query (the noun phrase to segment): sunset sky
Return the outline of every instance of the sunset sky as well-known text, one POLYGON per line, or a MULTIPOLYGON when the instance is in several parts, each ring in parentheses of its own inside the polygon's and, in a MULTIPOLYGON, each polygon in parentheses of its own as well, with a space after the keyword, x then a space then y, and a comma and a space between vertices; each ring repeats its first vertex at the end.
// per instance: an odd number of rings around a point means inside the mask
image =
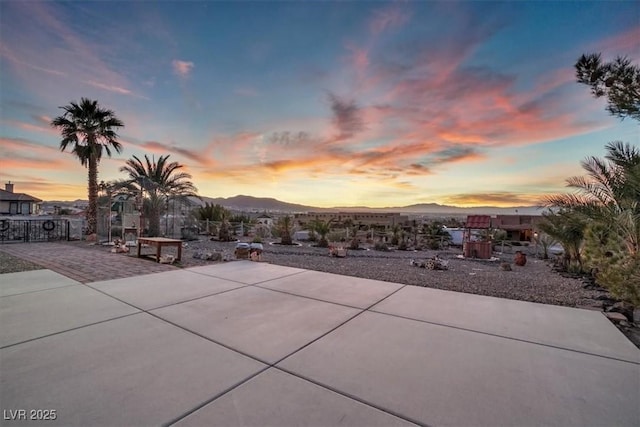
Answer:
POLYGON ((625 54, 637 63, 640 56, 640 6, 634 1, 568 2, 265 2, 45 2, 1 1, 0 6, 0 182, 15 182, 15 190, 47 200, 86 199, 86 171, 70 153, 59 152, 59 133, 48 125, 61 106, 86 96, 113 110, 126 126, 118 132, 124 151, 100 162, 100 181, 126 177, 118 170, 131 155, 169 155, 185 166, 202 196, 225 197, 243 194, 323 207, 365 205, 377 207, 427 203, 508 206, 536 204, 541 195, 563 191, 565 178, 581 173, 580 161, 590 155, 603 156, 605 143, 618 139, 640 146, 638 122, 611 117, 605 110, 605 101, 593 99, 587 86, 576 84, 573 65, 582 53, 601 52, 606 60, 625 54))

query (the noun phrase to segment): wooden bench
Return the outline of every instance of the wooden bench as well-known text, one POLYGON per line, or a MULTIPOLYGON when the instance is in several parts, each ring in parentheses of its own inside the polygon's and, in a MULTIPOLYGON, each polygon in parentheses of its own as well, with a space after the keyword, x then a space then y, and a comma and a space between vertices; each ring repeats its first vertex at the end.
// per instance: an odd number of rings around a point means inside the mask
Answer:
POLYGON ((181 240, 165 238, 161 237, 138 237, 137 249, 137 256, 142 258, 141 251, 142 245, 145 244, 156 247, 156 255, 155 253, 156 262, 160 262, 162 247, 168 246, 169 247, 173 246, 177 248, 177 256, 176 260, 179 261, 181 260, 182 248, 182 242, 181 240))

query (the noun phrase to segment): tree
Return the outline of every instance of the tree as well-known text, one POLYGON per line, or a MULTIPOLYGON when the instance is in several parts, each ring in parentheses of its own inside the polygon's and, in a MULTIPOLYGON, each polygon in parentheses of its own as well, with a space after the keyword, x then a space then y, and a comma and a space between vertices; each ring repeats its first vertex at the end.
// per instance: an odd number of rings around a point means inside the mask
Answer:
POLYGON ((88 206, 86 214, 87 222, 87 234, 96 234, 97 220, 98 180, 98 166, 104 152, 110 157, 113 150, 120 154, 122 147, 117 140, 118 136, 115 129, 124 126, 123 122, 116 117, 115 113, 111 110, 101 108, 96 101, 81 97, 80 103, 72 102, 68 105, 60 108, 65 112, 51 121, 51 126, 60 130, 62 138, 60 145, 61 151, 70 150, 88 170, 88 206))
POLYGON ((327 221, 323 221, 319 219, 316 219, 310 222, 310 227, 312 231, 316 233, 320 236, 320 240, 318 242, 317 246, 325 248, 329 246, 328 242, 326 238, 327 234, 331 231, 331 224, 334 219, 331 219, 327 221))
POLYGON ((585 239, 585 257, 590 266, 598 271, 596 279, 601 285, 606 287, 616 296, 640 305, 640 258, 639 254, 640 240, 640 149, 618 141, 606 145, 607 154, 604 159, 590 157, 581 163, 588 176, 568 178, 568 186, 575 189, 574 193, 551 196, 546 199, 547 206, 560 206, 562 210, 583 221, 583 231, 585 239))
POLYGON ((630 253, 637 253, 640 242, 640 150, 636 147, 617 141, 606 144, 607 156, 603 159, 592 156, 582 161, 582 167, 587 172, 587 176, 578 176, 567 179, 567 186, 576 190, 572 193, 550 196, 545 199, 545 204, 575 211, 592 220, 597 221, 615 230, 622 237, 630 253))
MULTIPOLYGON (((545 233, 536 233, 534 236, 534 242, 541 245, 542 251, 542 258, 548 261, 549 257, 549 249, 554 245, 558 243, 553 237, 545 233)), ((537 255, 537 248, 536 253, 537 255)))
POLYGON ((423 234, 425 235, 427 244, 430 249, 441 249, 445 242, 449 243, 451 240, 451 235, 444 229, 443 224, 438 221, 434 221, 427 224, 423 224, 423 234))
POLYGON ((231 212, 219 204, 210 204, 206 201, 204 206, 200 206, 195 212, 196 218, 201 221, 221 222, 218 232, 218 238, 222 241, 230 241, 231 237, 229 231, 229 218, 231 218, 231 212))
POLYGON ((148 230, 150 236, 157 236, 160 232, 160 216, 164 211, 170 199, 181 199, 185 200, 189 197, 198 197, 196 188, 190 180, 192 176, 188 173, 180 171, 184 166, 176 162, 168 162, 169 155, 159 157, 158 161, 145 155, 145 163, 135 155, 120 168, 120 172, 126 172, 129 176, 129 182, 136 185, 142 194, 142 206, 145 216, 149 219, 148 230))
POLYGON ((577 81, 591 87, 592 94, 597 98, 606 96, 608 101, 607 110, 613 115, 621 118, 630 117, 640 121, 640 67, 633 65, 627 57, 618 57, 612 62, 603 62, 600 54, 583 54, 575 64, 577 81))
POLYGON ((293 243, 291 233, 292 235, 293 227, 291 217, 287 215, 287 216, 283 217, 278 220, 277 226, 280 236, 282 245, 292 245, 293 243))
POLYGON ((561 210, 556 213, 550 211, 543 213, 544 220, 538 224, 539 229, 550 236, 561 244, 564 250, 563 262, 563 266, 566 270, 577 273, 583 272, 583 267, 581 251, 584 240, 585 231, 587 220, 584 216, 572 210, 561 210))
POLYGON ((198 220, 205 221, 207 220, 212 221, 221 221, 223 217, 229 218, 232 214, 225 208, 219 204, 211 204, 206 201, 204 206, 201 206, 196 209, 195 214, 198 220))

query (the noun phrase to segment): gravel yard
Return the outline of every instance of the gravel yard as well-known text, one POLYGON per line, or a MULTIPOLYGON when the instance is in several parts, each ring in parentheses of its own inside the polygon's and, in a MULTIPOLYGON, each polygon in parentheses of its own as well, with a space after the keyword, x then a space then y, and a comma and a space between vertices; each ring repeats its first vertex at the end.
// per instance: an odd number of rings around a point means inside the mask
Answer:
POLYGON ((10 273, 42 269, 43 267, 33 263, 0 251, 0 274, 6 273, 10 273))
MULTIPOLYGON (((500 261, 491 261, 456 258, 462 253, 460 249, 452 249, 444 251, 398 251, 384 252, 372 250, 348 251, 347 257, 339 258, 328 256, 328 249, 313 247, 307 243, 300 246, 285 246, 264 243, 263 261, 274 264, 399 283, 542 303, 569 306, 602 307, 602 301, 597 299, 603 292, 586 289, 580 280, 564 277, 552 271, 550 263, 529 255, 527 265, 521 267, 515 266, 513 262, 514 254, 503 254, 500 261), (432 270, 412 266, 409 260, 423 261, 437 255, 448 262, 448 271, 432 270), (501 271, 500 266, 501 262, 511 262, 512 271, 501 271)), ((233 242, 226 243, 202 240, 187 243, 183 251, 183 266, 203 265, 212 262, 194 259, 193 254, 198 251, 223 251, 232 256, 237 243, 233 242)))

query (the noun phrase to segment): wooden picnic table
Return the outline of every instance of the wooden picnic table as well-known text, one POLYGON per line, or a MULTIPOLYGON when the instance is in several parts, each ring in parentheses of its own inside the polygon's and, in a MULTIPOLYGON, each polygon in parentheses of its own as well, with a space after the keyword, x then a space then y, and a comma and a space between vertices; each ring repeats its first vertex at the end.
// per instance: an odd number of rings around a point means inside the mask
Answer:
POLYGON ((156 247, 156 262, 160 262, 162 247, 168 246, 170 247, 172 246, 177 247, 177 261, 181 260, 182 248, 182 241, 180 240, 161 237, 138 237, 137 249, 137 256, 142 258, 141 251, 142 245, 145 244, 156 247))

